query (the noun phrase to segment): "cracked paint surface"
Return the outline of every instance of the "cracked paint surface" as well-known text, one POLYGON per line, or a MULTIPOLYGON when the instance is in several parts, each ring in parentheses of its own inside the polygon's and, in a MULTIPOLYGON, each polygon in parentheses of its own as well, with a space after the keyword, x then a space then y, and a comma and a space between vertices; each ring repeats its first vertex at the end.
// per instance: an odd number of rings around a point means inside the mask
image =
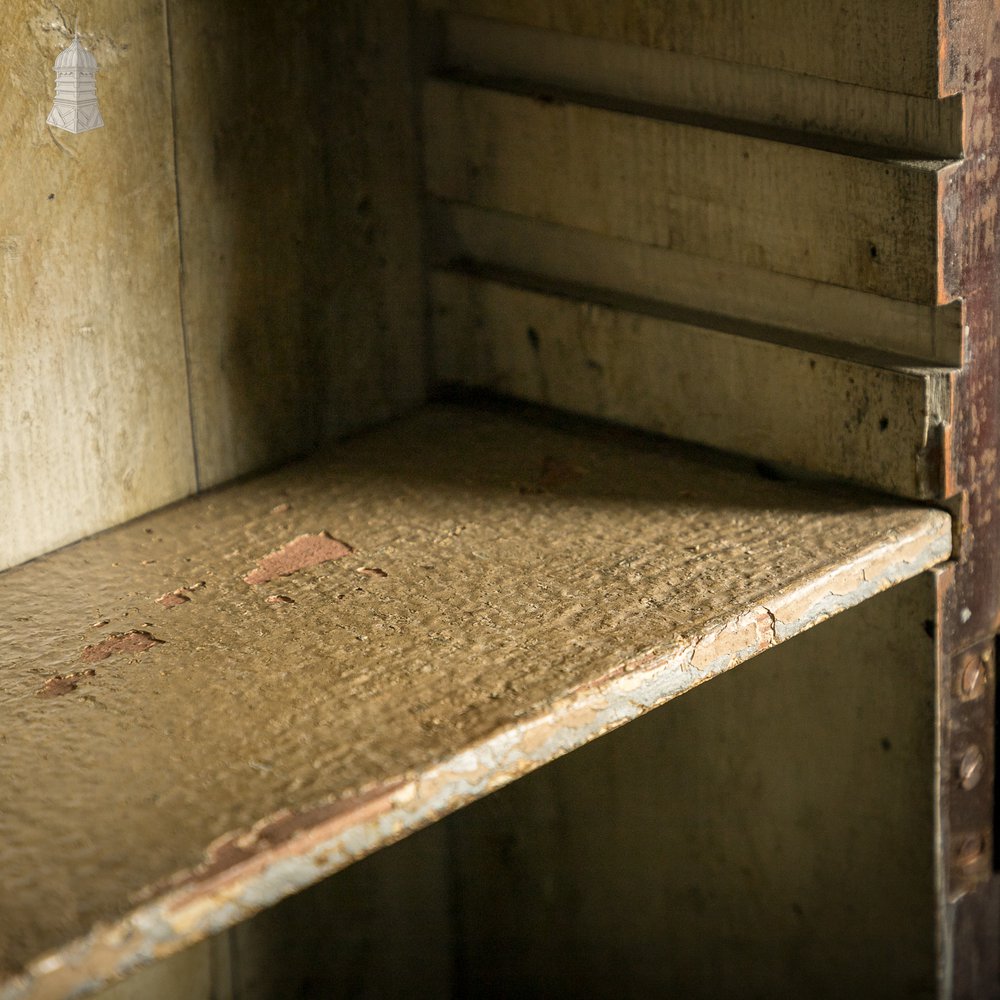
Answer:
POLYGON ((625 432, 553 427, 494 412, 434 406, 398 425, 353 439, 322 458, 163 511, 0 576, 9 629, 0 648, 6 717, 0 767, 17 810, 0 845, 7 890, 0 898, 0 966, 9 978, 2 1000, 87 989, 212 933, 655 707, 812 625, 948 557, 951 525, 946 514, 847 492, 817 491, 759 478, 748 466, 625 432), (327 567, 248 587, 245 567, 325 523, 357 546, 327 567), (53 698, 35 697, 47 679, 77 671, 81 649, 140 631, 163 641, 153 650, 101 660, 97 681, 53 698), (156 603, 182 580, 206 582, 182 612, 156 603), (580 473, 526 493, 549 455, 580 473), (280 518, 271 514, 278 496, 290 505, 280 518))

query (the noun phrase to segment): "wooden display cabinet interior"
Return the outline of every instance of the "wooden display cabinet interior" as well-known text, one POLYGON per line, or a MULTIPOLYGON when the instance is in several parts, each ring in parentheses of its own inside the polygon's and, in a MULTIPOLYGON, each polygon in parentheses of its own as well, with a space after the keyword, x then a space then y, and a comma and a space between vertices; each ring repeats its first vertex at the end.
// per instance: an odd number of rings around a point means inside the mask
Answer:
POLYGON ((99 60, 104 131, 69 137, 39 125, 27 80, 66 43, 66 13, 18 0, 0 12, 0 59, 15 70, 14 98, 0 107, 0 275, 5 303, 0 369, 21 373, 0 391, 2 645, 0 997, 170 997, 771 995, 947 995, 955 961, 940 809, 942 597, 962 548, 964 468, 951 441, 972 337, 952 244, 969 139, 963 88, 941 82, 936 4, 847 4, 840 20, 816 0, 783 0, 747 21, 732 0, 692 5, 609 4, 462 0, 207 5, 203 0, 102 0, 80 32, 99 60))

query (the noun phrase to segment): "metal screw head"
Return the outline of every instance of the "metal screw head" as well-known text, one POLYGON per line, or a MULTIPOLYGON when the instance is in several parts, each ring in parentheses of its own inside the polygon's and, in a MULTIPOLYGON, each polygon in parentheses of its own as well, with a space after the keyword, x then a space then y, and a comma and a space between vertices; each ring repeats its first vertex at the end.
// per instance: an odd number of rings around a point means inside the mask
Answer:
POLYGON ((982 697, 986 689, 988 678, 988 672, 991 655, 987 652, 980 654, 971 654, 964 661, 960 676, 960 685, 962 696, 967 699, 972 700, 982 697))
POLYGON ((986 851, 986 838, 981 835, 973 835, 964 838, 957 847, 956 862, 961 869, 968 869, 978 864, 981 860, 986 851))
POLYGON ((984 773, 986 762, 984 753, 978 746, 973 745, 966 750, 961 759, 959 766, 959 775, 962 788, 966 790, 972 790, 981 782, 984 773))

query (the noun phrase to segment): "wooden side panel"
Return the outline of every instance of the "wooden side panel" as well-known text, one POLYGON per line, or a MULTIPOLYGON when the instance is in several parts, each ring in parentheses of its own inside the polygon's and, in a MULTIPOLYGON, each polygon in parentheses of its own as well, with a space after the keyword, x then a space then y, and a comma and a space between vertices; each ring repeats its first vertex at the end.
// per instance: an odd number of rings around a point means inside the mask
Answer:
POLYGON ((664 708, 447 819, 456 849, 459 995, 482 997, 756 997, 936 997, 934 827, 935 679, 934 642, 923 625, 934 618, 933 593, 925 576, 886 593, 755 660, 744 670, 691 692, 664 708))
POLYGON ((822 0, 690 0, 678 3, 661 0, 631 0, 615 3, 595 3, 591 0, 422 0, 424 8, 490 17, 512 23, 798 73, 909 94, 934 97, 939 91, 938 50, 938 3, 934 0, 844 0, 835 4, 822 0))
POLYGON ((409 53, 409 8, 405 0, 380 3, 262 2, 223 6, 203 0, 170 0, 175 79, 184 271, 184 311, 191 356, 192 391, 201 485, 207 486, 307 450, 323 438, 390 417, 423 397, 425 370, 419 234, 419 167, 409 53))
POLYGON ((642 116, 443 81, 431 81, 425 90, 428 190, 437 197, 692 254, 925 304, 951 300, 940 267, 938 240, 938 184, 951 168, 940 163, 869 159, 642 116))
POLYGON ((161 0, 107 0, 80 19, 81 37, 99 61, 98 92, 106 128, 76 136, 45 125, 54 90, 53 59, 68 43, 72 27, 55 4, 10 0, 0 7, 0 57, 7 79, 0 119, 0 569, 188 494, 195 484, 178 292, 178 251, 169 81, 161 0))
POLYGON ((729 450, 863 482, 900 495, 930 498, 939 487, 933 428, 947 419, 948 376, 927 370, 895 369, 848 361, 779 344, 487 280, 438 271, 432 278, 438 374, 443 382, 477 386, 729 450))

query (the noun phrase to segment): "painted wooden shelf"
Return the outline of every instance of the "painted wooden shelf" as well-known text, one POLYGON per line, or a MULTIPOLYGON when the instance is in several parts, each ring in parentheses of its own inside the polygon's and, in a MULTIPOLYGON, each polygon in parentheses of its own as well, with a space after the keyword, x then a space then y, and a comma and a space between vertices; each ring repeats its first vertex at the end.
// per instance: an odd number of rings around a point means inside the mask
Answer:
POLYGON ((1 998, 78 994, 237 921, 850 606, 949 557, 951 533, 946 513, 858 493, 790 484, 759 475, 751 465, 626 431, 499 408, 437 405, 302 464, 174 506, 1 575, 3 712, 0 724, 0 940, 1 998))

